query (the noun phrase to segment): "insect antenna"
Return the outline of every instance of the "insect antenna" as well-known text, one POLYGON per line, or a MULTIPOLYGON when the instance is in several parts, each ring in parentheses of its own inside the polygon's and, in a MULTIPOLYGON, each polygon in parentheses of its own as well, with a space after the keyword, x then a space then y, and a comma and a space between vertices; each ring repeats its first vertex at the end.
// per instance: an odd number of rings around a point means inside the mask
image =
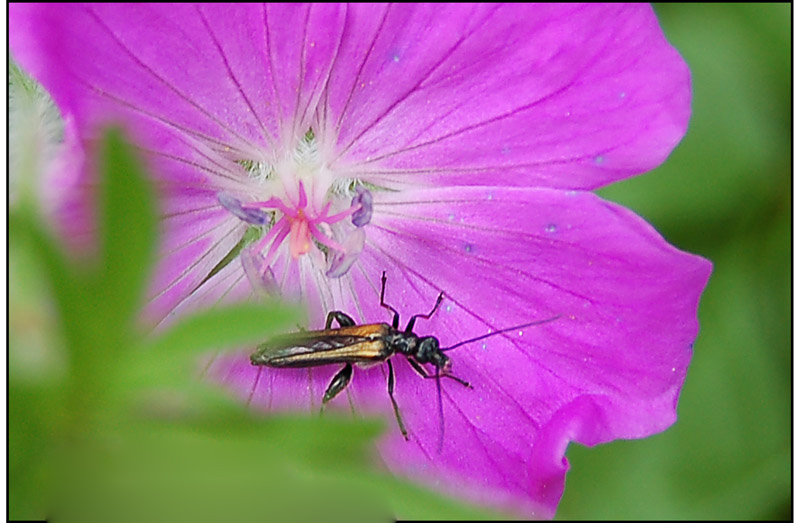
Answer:
POLYGON ((452 346, 440 349, 442 352, 451 350, 466 344, 471 343, 497 335, 516 330, 547 323, 558 319, 562 316, 560 314, 544 320, 539 320, 506 328, 504 329, 492 332, 476 337, 462 341, 452 346))

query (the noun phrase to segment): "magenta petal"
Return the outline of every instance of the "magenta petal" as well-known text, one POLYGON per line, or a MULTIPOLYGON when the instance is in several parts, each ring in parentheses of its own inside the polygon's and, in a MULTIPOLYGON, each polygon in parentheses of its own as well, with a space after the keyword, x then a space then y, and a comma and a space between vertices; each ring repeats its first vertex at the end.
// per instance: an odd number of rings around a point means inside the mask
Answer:
POLYGON ((386 298, 403 314, 426 311, 441 288, 447 296, 441 312, 417 330, 436 334, 444 346, 494 330, 560 314, 560 320, 451 351, 454 373, 474 385, 475 390, 467 390, 455 383, 445 383, 446 444, 441 456, 435 455, 438 430, 433 384, 416 378, 411 372, 398 373, 397 396, 418 445, 408 445, 397 437, 386 442, 384 455, 389 465, 424 480, 436 477, 444 485, 464 483, 479 498, 494 490, 498 500, 539 510, 538 516, 551 516, 561 495, 567 465, 563 455, 569 440, 591 445, 619 438, 643 437, 668 427, 675 419, 675 409, 698 327, 696 314, 699 297, 712 269, 707 260, 673 249, 647 224, 631 212, 588 193, 542 189, 463 188, 376 194, 375 215, 361 265, 374 278, 385 268, 393 285, 386 298))
MULTIPOLYGON (((635 214, 582 191, 648 170, 664 160, 686 130, 690 99, 689 72, 677 52, 665 41, 651 7, 638 5, 249 5, 11 5, 10 42, 14 58, 52 93, 67 121, 67 168, 53 192, 65 229, 90 236, 92 169, 92 150, 98 124, 123 121, 155 177, 162 200, 162 246, 147 313, 159 321, 193 308, 254 297, 241 263, 231 263, 209 276, 239 241, 247 227, 216 200, 221 191, 286 213, 262 240, 270 267, 255 268, 263 252, 246 262, 251 277, 271 275, 286 299, 300 298, 309 308, 312 328, 321 327, 326 311, 339 308, 361 322, 389 321, 392 315, 379 305, 380 273, 388 272, 387 300, 407 318, 428 311, 441 290, 446 297, 435 317, 417 322, 418 333, 436 335, 445 346, 507 327, 558 316, 558 320, 462 346, 450 352, 454 375, 470 382, 474 389, 442 379, 443 417, 439 417, 436 381, 422 379, 398 356, 396 395, 412 441, 400 437, 386 392, 387 365, 357 370, 351 386, 328 407, 383 415, 391 425, 380 449, 388 467, 445 491, 551 517, 563 491, 568 442, 595 444, 618 438, 643 437, 670 426, 697 332, 696 306, 711 269, 708 261, 676 250, 635 214), (352 215, 358 231, 342 259, 325 261, 322 249, 292 249, 284 243, 295 207, 346 209, 349 201, 372 211, 368 220, 352 215), (279 178, 281 190, 274 194, 245 167, 256 163, 279 178), (338 182, 369 186, 373 202, 350 200, 338 182), (321 155, 300 166, 292 163, 299 142, 321 155), (299 204, 281 199, 297 193, 299 204)), ((274 409, 316 408, 336 368, 274 369, 252 367, 245 355, 215 360, 207 372, 236 388, 256 406, 274 409)), ((327 246, 322 227, 314 227, 315 240, 327 246)))
MULTIPOLYGON (((197 287, 199 282, 194 284, 196 288, 192 289, 188 292, 179 292, 168 286, 165 293, 173 303, 169 309, 160 308, 156 309, 151 308, 149 312, 156 310, 161 314, 152 319, 161 322, 157 328, 163 328, 179 318, 195 311, 214 307, 221 304, 235 303, 247 300, 253 300, 260 296, 252 287, 242 268, 241 263, 237 262, 228 264, 211 277, 202 286, 197 287)), ((187 281, 191 281, 192 276, 201 272, 193 268, 187 276, 178 280, 173 286, 181 285, 187 281)), ((159 304, 158 298, 153 302, 159 304)))
MULTIPOLYGON (((591 445, 619 438, 641 438, 662 430, 674 422, 677 399, 692 354, 691 346, 697 333, 697 305, 712 266, 705 260, 670 247, 651 227, 633 213, 588 193, 547 189, 506 189, 478 187, 375 194, 374 213, 365 249, 355 267, 332 287, 333 296, 311 304, 312 327, 320 326, 325 310, 335 307, 353 315, 360 322, 388 321, 391 315, 378 304, 380 273, 388 271, 386 299, 407 320, 411 314, 428 312, 440 290, 446 293, 441 309, 429 320, 418 320, 416 332, 436 335, 444 346, 510 326, 561 315, 556 321, 463 346, 451 352, 453 374, 472 383, 473 391, 449 380, 442 381, 445 430, 442 452, 438 448, 440 426, 434 380, 423 380, 399 357, 393 358, 397 379, 395 394, 412 440, 406 443, 397 429, 386 392, 386 367, 357 369, 349 390, 331 402, 331 407, 383 414, 390 426, 380 451, 389 468, 451 493, 546 517, 552 516, 563 491, 567 463, 564 454, 570 440, 591 445)), ((336 369, 295 370, 252 368, 245 357, 218 363, 214 374, 246 394, 254 405, 279 409, 316 406, 336 369)))
POLYGON ((228 145, 238 150, 281 145, 292 136, 283 136, 289 130, 305 133, 328 75, 344 21, 343 9, 339 6, 227 4, 222 5, 160 4, 27 5, 15 5, 10 12, 10 39, 13 56, 50 91, 61 109, 76 116, 79 125, 107 121, 109 117, 141 118, 193 136, 209 144, 228 145))
MULTIPOLYGON (((11 47, 15 59, 50 91, 77 137, 68 149, 71 157, 95 158, 92 149, 97 124, 123 121, 155 177, 162 196, 163 235, 160 262, 150 296, 149 316, 159 321, 190 294, 239 240, 243 230, 216 201, 218 191, 248 194, 247 177, 234 161, 283 153, 285 142, 306 132, 330 70, 345 18, 341 6, 316 6, 97 4, 92 5, 18 4, 11 9, 11 47)), ((91 169, 74 169, 53 203, 62 227, 73 239, 91 236, 91 169)))
POLYGON ((564 188, 593 188, 648 170, 660 164, 685 133, 690 112, 690 80, 687 65, 664 38, 652 9, 645 5, 428 5, 397 4, 392 6, 358 5, 348 11, 348 22, 326 95, 327 126, 338 130, 339 158, 335 167, 376 183, 549 186, 564 188))
POLYGON ((41 193, 44 210, 56 230, 65 241, 66 245, 76 252, 91 252, 94 242, 95 221, 93 202, 94 195, 87 173, 87 160, 84 149, 81 144, 73 121, 65 118, 64 133, 64 140, 54 160, 48 167, 39 186, 41 193))

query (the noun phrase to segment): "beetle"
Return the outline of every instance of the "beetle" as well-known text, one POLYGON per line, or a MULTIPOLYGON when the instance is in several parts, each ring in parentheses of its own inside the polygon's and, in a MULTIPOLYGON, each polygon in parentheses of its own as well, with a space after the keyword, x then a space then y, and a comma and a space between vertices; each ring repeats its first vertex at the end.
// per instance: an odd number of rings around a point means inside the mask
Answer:
POLYGON ((440 348, 439 340, 433 336, 418 336, 412 331, 418 318, 428 319, 437 311, 445 295, 441 291, 433 308, 426 314, 416 314, 411 317, 404 330, 399 330, 399 312, 384 301, 387 277, 384 270, 381 279, 380 305, 393 313, 392 324, 380 323, 357 325, 351 317, 340 311, 332 311, 327 314, 325 329, 310 331, 303 330, 273 338, 259 345, 250 357, 252 365, 279 368, 303 368, 344 363, 340 371, 333 377, 324 394, 322 401, 323 407, 349 385, 353 374, 353 364, 363 367, 385 362, 388 368, 387 389, 401 433, 408 441, 408 433, 403 422, 394 394, 395 377, 391 359, 395 354, 403 354, 413 369, 425 379, 436 379, 439 396, 439 409, 442 428, 440 435, 440 449, 443 424, 440 377, 450 378, 467 388, 473 388, 469 383, 451 373, 451 359, 443 352, 492 336, 556 320, 559 316, 531 322, 496 331, 460 342, 447 348, 440 348), (424 364, 431 364, 436 371, 432 376, 423 368, 424 364), (331 328, 334 319, 339 324, 339 328, 331 328))

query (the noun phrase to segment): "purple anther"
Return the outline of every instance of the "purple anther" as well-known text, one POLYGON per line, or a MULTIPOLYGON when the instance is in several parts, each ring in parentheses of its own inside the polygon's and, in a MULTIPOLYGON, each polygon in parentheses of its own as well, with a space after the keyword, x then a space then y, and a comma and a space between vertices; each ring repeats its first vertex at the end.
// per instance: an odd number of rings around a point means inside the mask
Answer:
POLYGON ((269 266, 262 272, 265 259, 257 250, 251 247, 242 252, 240 258, 244 272, 250 283, 252 288, 256 291, 271 296, 275 296, 279 295, 279 288, 273 272, 269 266))
POLYGON ((332 251, 334 254, 331 260, 330 267, 326 272, 326 276, 332 278, 339 278, 347 273, 358 258, 364 247, 365 239, 365 233, 362 228, 357 229, 346 238, 343 244, 344 251, 332 251))
POLYGON ((351 206, 359 205, 362 207, 352 215, 351 222, 357 227, 362 227, 368 224, 371 219, 373 208, 373 202, 371 193, 361 185, 356 188, 357 195, 352 199, 351 206))
POLYGON ((259 209, 244 207, 240 200, 225 192, 221 192, 217 194, 218 200, 223 207, 235 216, 245 222, 255 225, 263 225, 268 222, 269 216, 266 212, 259 209))

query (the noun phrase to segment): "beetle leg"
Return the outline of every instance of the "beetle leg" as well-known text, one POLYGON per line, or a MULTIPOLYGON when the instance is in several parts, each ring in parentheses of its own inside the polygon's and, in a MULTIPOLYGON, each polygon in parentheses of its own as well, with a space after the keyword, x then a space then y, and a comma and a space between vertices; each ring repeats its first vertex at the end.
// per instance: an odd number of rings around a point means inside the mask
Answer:
POLYGON ((381 280, 382 282, 380 301, 381 306, 390 310, 393 314, 393 320, 392 325, 395 330, 399 327, 399 314, 393 307, 389 305, 384 302, 384 298, 386 281, 386 275, 385 271, 383 271, 381 280))
POLYGON ((351 317, 340 311, 332 311, 327 314, 325 330, 327 330, 331 328, 332 323, 334 319, 338 322, 340 327, 346 327, 355 326, 355 321, 351 317))
POLYGON ((348 385, 352 377, 353 370, 352 365, 348 363, 334 376, 324 394, 322 402, 322 407, 323 409, 325 404, 334 398, 348 385))
POLYGON ((388 382, 388 392, 393 405, 394 410, 397 421, 402 434, 407 441, 409 438, 405 427, 400 414, 399 408, 393 395, 394 389, 394 373, 392 364, 390 360, 386 360, 389 369, 388 382))
POLYGON ((443 373, 440 376, 452 379, 467 388, 473 389, 472 385, 468 382, 451 374, 443 373))
POLYGON ((421 365, 414 360, 410 358, 407 358, 407 360, 412 367, 418 374, 424 378, 430 378, 431 376, 427 374, 427 373, 421 365))
MULTIPOLYGON (((436 376, 428 374, 422 366, 417 362, 411 358, 407 358, 407 360, 414 370, 422 377, 426 379, 436 379, 436 376)), ((458 382, 462 385, 468 388, 473 388, 468 382, 451 374, 441 373, 440 376, 449 378, 454 380, 458 382)))
POLYGON ((428 319, 438 310, 439 306, 443 299, 444 293, 440 292, 433 308, 428 314, 417 314, 412 316, 409 321, 404 332, 408 333, 412 333, 415 324, 416 318, 423 318, 428 319))

